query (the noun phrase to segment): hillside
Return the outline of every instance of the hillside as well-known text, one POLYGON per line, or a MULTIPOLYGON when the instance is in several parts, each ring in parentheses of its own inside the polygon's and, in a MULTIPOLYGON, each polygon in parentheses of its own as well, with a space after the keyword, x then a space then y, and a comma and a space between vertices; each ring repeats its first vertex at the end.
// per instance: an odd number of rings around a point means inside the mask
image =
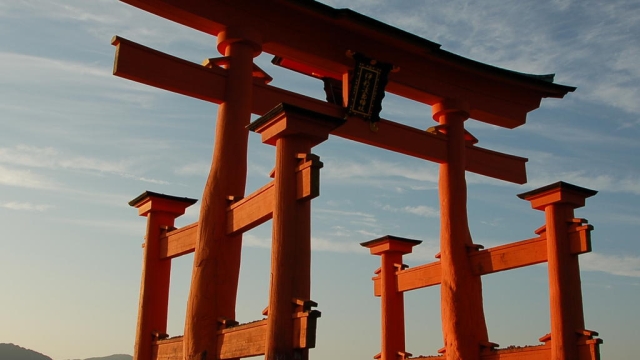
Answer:
POLYGON ((86 360, 132 360, 132 356, 131 355, 121 354, 116 354, 112 355, 103 357, 96 357, 85 359, 86 360))
MULTIPOLYGON (((51 358, 38 352, 12 344, 4 343, 0 343, 0 360, 52 360, 51 358)), ((124 354, 116 354, 103 357, 93 357, 83 360, 132 360, 132 356, 124 354)))
POLYGON ((0 359, 3 360, 53 360, 47 356, 32 350, 23 348, 17 345, 4 343, 0 343, 0 359))

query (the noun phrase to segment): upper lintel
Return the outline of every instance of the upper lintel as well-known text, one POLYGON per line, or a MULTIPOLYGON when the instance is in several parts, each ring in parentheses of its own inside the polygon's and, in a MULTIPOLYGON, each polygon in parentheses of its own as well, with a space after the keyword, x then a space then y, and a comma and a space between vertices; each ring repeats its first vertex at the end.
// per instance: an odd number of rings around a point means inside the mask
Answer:
POLYGON ((236 0, 232 4, 222 1, 194 0, 121 0, 157 15, 216 36, 228 26, 248 26, 264 36, 263 51, 303 65, 331 77, 338 79, 353 66, 353 60, 344 55, 347 50, 357 51, 369 57, 400 67, 400 72, 390 74, 387 91, 417 101, 431 105, 448 98, 461 98, 470 102, 470 118, 508 128, 513 128, 525 124, 527 112, 539 107, 542 98, 550 97, 561 98, 576 88, 548 82, 549 77, 530 75, 502 69, 468 59, 440 49, 437 44, 349 10, 332 8, 314 1, 284 0, 236 0))

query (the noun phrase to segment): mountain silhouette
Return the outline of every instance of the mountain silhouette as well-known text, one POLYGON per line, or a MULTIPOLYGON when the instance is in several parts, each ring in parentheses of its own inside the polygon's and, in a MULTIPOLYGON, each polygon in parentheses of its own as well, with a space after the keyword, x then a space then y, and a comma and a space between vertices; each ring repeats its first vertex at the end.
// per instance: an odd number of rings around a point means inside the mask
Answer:
POLYGON ((51 358, 38 352, 28 349, 23 348, 17 345, 4 343, 0 343, 0 360, 52 360, 51 358))
MULTIPOLYGON (((18 345, 6 343, 0 343, 0 360, 52 360, 51 358, 38 352, 18 346, 18 345)), ((132 356, 124 354, 115 354, 103 357, 95 357, 84 359, 85 360, 132 360, 132 356)))
POLYGON ((112 355, 103 357, 96 357, 85 359, 86 360, 131 360, 134 358, 130 355, 122 354, 116 354, 112 355))

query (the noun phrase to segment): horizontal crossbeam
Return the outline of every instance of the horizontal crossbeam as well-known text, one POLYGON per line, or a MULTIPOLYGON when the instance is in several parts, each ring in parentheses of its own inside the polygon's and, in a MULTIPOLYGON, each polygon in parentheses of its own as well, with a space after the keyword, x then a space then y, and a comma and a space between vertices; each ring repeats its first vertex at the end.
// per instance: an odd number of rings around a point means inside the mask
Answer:
MULTIPOLYGON (((473 270, 478 275, 485 275, 498 272, 532 265, 547 262, 547 237, 543 234, 539 237, 512 243, 484 250, 476 251, 469 254, 473 270)), ((398 291, 403 292, 441 284, 441 262, 436 262, 426 264, 403 270, 397 271, 398 285, 398 291)), ((570 248, 571 254, 577 255, 591 251, 591 242, 590 235, 591 225, 577 226, 569 234, 570 248)), ((377 275, 374 279, 374 296, 381 296, 380 279, 377 275)))
MULTIPOLYGON (((265 351, 267 319, 218 330, 217 335, 217 359, 233 359, 264 355, 265 351)), ((313 311, 294 314, 292 318, 294 331, 293 336, 293 348, 298 349, 307 349, 315 347, 317 319, 320 315, 320 311, 312 310, 313 311)), ((170 339, 156 341, 153 345, 152 360, 183 360, 183 337, 177 337, 170 339)))
MULTIPOLYGON (((274 180, 244 198, 230 204, 227 209, 227 234, 236 234, 245 232, 262 224, 272 218, 275 203, 274 180)), ((160 258, 165 259, 170 259, 190 253, 194 251, 198 227, 198 222, 167 232, 160 240, 160 258)), ((297 200, 302 201, 307 201, 319 196, 319 170, 322 165, 315 157, 310 157, 310 160, 305 161, 296 167, 297 185, 297 200)))
POLYGON ((465 99, 470 102, 472 118, 510 128, 524 124, 528 112, 538 107, 542 97, 561 97, 573 89, 539 79, 472 61, 440 49, 440 45, 407 33, 348 10, 337 10, 318 3, 306 1, 274 1, 236 0, 232 2, 200 0, 121 0, 127 3, 162 17, 207 33, 217 36, 228 27, 235 28, 249 28, 259 38, 263 39, 262 50, 300 64, 310 72, 339 79, 354 64, 345 54, 346 50, 357 51, 375 59, 395 65, 400 71, 390 75, 387 90, 398 95, 431 105, 447 98, 465 99))
MULTIPOLYGON (((117 48, 114 70, 115 75, 152 86, 218 104, 224 101, 224 90, 227 76, 226 70, 221 68, 208 68, 143 46, 122 38, 115 37, 112 42, 117 48)), ((447 161, 446 136, 431 133, 387 120, 381 120, 378 124, 378 132, 372 132, 368 123, 358 118, 349 118, 344 124, 333 131, 333 135, 434 162, 441 163, 447 161)), ((468 144, 466 148, 466 170, 501 180, 520 184, 526 183, 526 159, 485 149, 468 144)), ((326 115, 341 118, 345 118, 345 110, 339 106, 264 84, 260 79, 255 79, 253 90, 253 113, 262 115, 281 103, 286 103, 326 115)))

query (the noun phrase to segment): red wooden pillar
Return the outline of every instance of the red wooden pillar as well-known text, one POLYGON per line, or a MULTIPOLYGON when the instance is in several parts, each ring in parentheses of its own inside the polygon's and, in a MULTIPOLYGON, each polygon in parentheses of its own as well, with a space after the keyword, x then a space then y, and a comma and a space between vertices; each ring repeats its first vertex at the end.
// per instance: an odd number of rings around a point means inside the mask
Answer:
POLYGON ((235 309, 241 257, 241 235, 231 236, 226 235, 226 210, 229 196, 243 197, 246 183, 248 133, 246 126, 250 123, 253 81, 253 58, 261 52, 261 40, 259 35, 245 28, 228 28, 218 35, 218 51, 226 56, 227 74, 226 91, 224 101, 219 105, 212 165, 203 194, 195 250, 191 284, 186 313, 184 339, 184 349, 185 359, 214 359, 216 355, 216 335, 219 320, 225 319, 235 320, 235 309))
POLYGON ((562 182, 558 182, 517 196, 529 201, 534 209, 545 211, 549 280, 550 292, 551 342, 552 360, 578 360, 578 338, 583 335, 585 329, 578 255, 571 254, 569 239, 570 226, 574 223, 574 209, 585 205, 585 199, 594 195, 598 192, 562 182))
POLYGON ((153 334, 166 334, 168 307, 171 259, 160 259, 160 238, 164 229, 173 227, 175 219, 185 213, 186 208, 198 201, 194 199, 170 196, 147 191, 131 201, 129 205, 138 209, 139 215, 147 217, 147 226, 145 240, 143 247, 143 263, 137 326, 136 337, 134 348, 134 360, 151 360, 153 334))
POLYGON ((441 304, 443 333, 447 359, 452 360, 479 360, 481 345, 489 343, 483 308, 481 279, 472 269, 468 253, 477 250, 472 241, 468 226, 467 213, 467 191, 465 175, 465 137, 464 122, 468 117, 468 107, 460 101, 446 100, 433 106, 433 118, 441 124, 440 129, 447 135, 447 161, 440 165, 439 189, 441 216, 441 228, 440 241, 442 276, 441 289, 441 304))
POLYGON ((405 337, 404 304, 403 293, 398 291, 398 282, 396 274, 403 267, 402 256, 412 252, 412 248, 423 241, 407 239, 388 235, 381 238, 362 243, 361 245, 370 249, 371 254, 381 256, 381 266, 379 271, 381 300, 381 330, 382 334, 380 360, 394 360, 405 359, 405 337))
POLYGON ((330 132, 344 121, 285 104, 283 103, 251 124, 248 128, 262 135, 262 141, 276 146, 275 187, 275 207, 273 213, 273 222, 270 289, 266 341, 265 360, 281 360, 304 359, 308 354, 305 348, 295 355, 293 342, 294 334, 292 317, 298 306, 297 300, 310 301, 310 261, 311 257, 310 230, 310 210, 307 200, 297 200, 296 171, 301 159, 306 159, 313 146, 327 139, 330 132))

